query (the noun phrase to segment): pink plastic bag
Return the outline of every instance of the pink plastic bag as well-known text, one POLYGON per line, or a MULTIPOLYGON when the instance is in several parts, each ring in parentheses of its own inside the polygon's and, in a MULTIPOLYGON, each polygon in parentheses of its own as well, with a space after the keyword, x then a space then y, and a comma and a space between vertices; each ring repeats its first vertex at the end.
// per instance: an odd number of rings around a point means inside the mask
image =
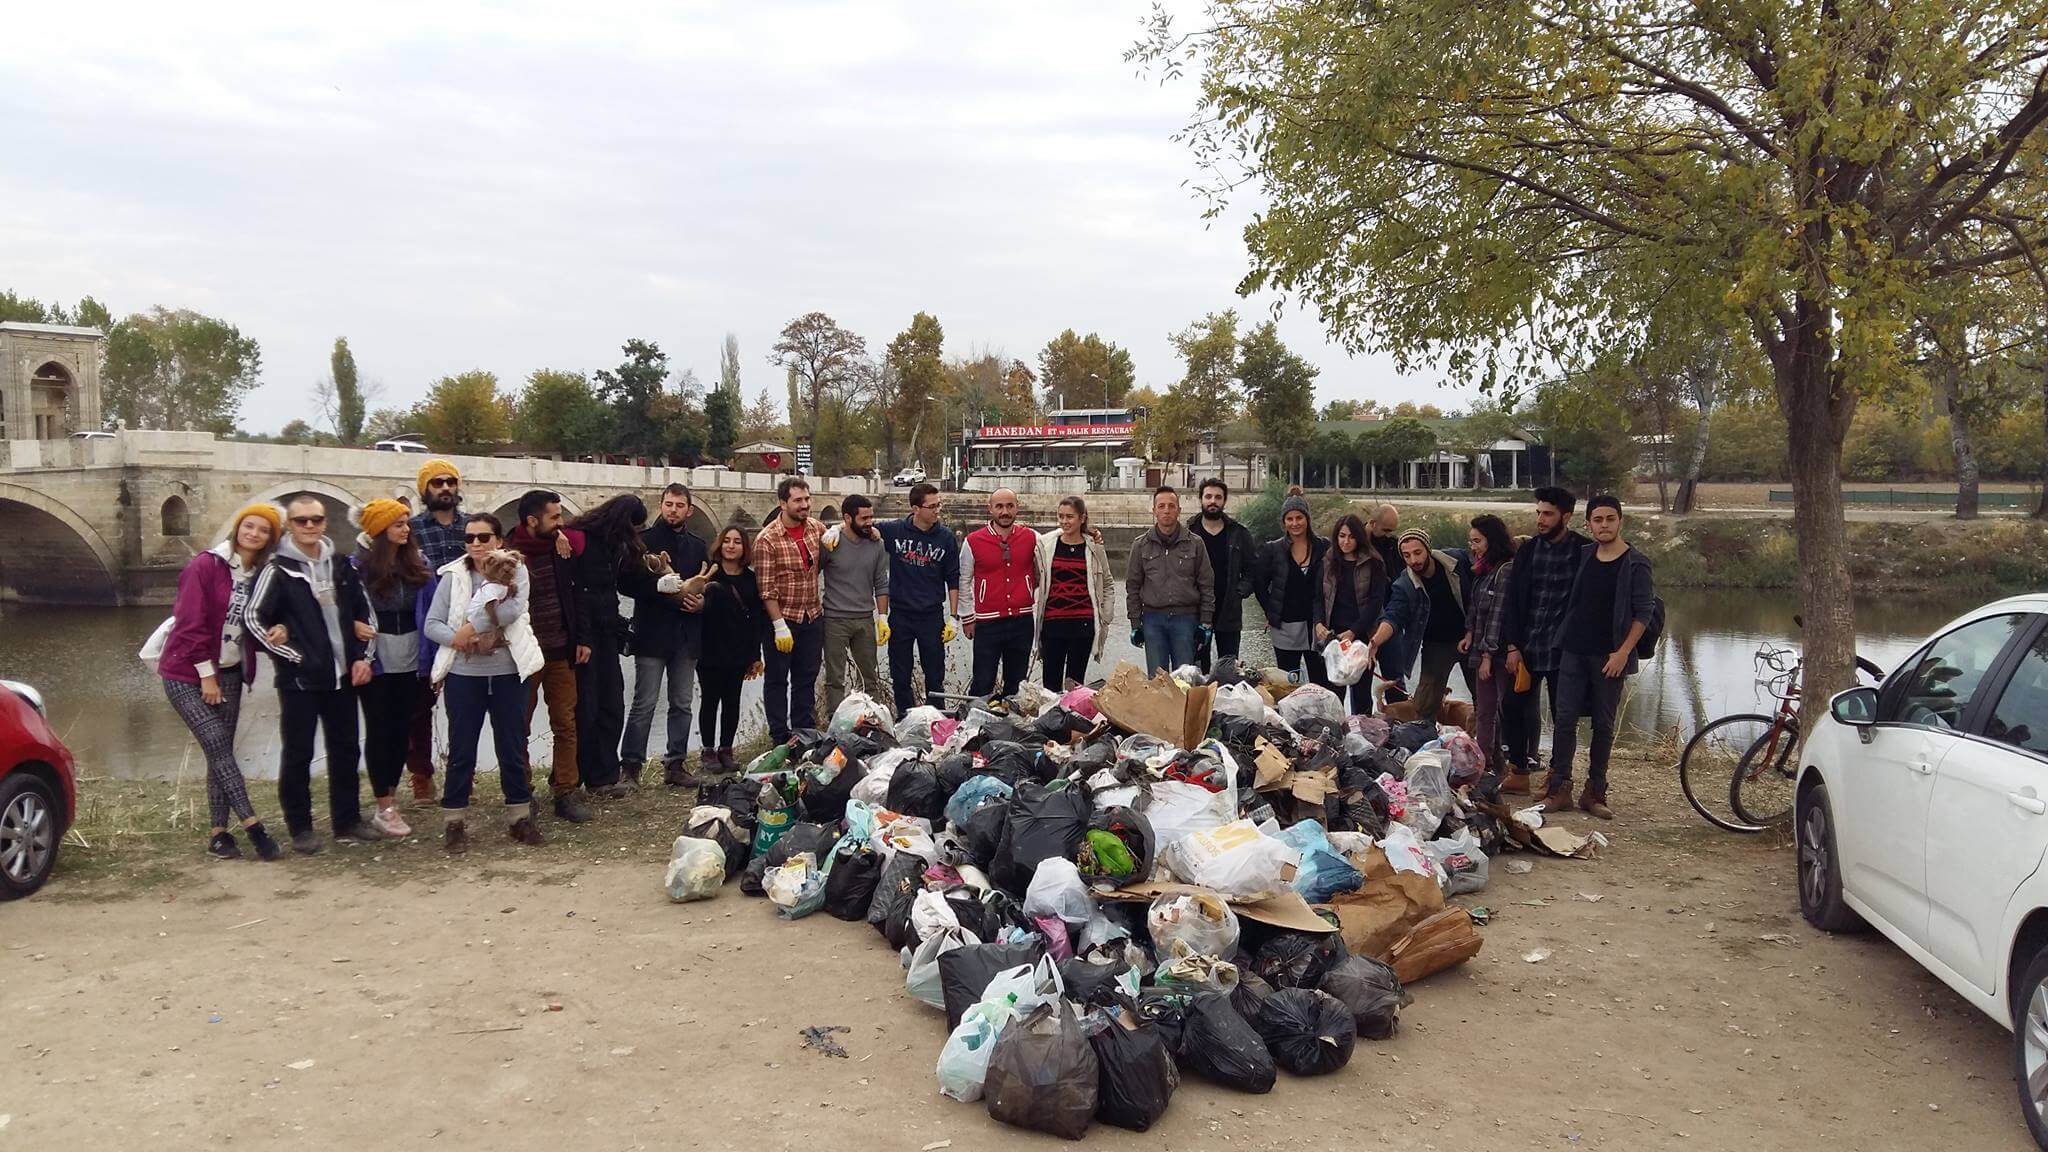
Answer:
POLYGON ((1069 711, 1086 719, 1097 720, 1098 714, 1094 700, 1096 691, 1085 685, 1077 685, 1060 698, 1059 705, 1069 711))
POLYGON ((1037 930, 1048 941, 1048 955, 1056 962, 1062 962, 1073 957, 1066 923, 1057 916, 1033 917, 1032 922, 1037 930))
POLYGON ((962 721, 949 717, 932 723, 930 734, 931 743, 935 748, 944 746, 962 721))
POLYGON ((1470 735, 1460 732, 1443 740, 1442 745, 1449 767, 1449 781, 1452 788, 1465 787, 1477 781, 1485 770, 1483 753, 1476 740, 1470 735))

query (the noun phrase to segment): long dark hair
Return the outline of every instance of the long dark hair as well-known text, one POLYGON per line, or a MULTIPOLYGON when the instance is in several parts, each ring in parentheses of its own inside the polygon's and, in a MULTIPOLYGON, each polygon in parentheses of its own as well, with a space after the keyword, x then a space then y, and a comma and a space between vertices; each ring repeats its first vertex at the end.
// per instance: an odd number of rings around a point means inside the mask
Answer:
POLYGON ((1386 578, 1381 559, 1376 549, 1372 545, 1363 521, 1355 514, 1347 514, 1337 520, 1330 532, 1330 545, 1326 562, 1330 571, 1334 574, 1343 575, 1341 565, 1345 564, 1338 541, 1339 532, 1348 529, 1353 536, 1361 562, 1367 566, 1375 585, 1386 578))
POLYGON ((1080 531, 1085 535, 1089 528, 1088 513, 1085 500, 1081 496, 1069 495, 1061 499, 1058 503, 1059 507, 1071 508, 1076 513, 1080 520, 1080 531))
POLYGON ((410 535, 402 546, 391 540, 387 531, 370 539, 362 565, 365 586, 376 597, 387 598, 393 594, 399 585, 416 588, 425 584, 430 576, 417 542, 410 535))
POLYGON ((729 524, 719 532, 713 543, 710 557, 716 571, 723 571, 723 543, 727 534, 738 533, 742 547, 738 561, 741 571, 749 570, 752 565, 752 545, 745 530, 737 524, 729 524))
POLYGON ((1490 513, 1474 516, 1469 526, 1486 540, 1485 564, 1488 569, 1498 569, 1512 558, 1515 550, 1513 539, 1501 517, 1490 513))
POLYGON ((640 527, 647 519, 647 508, 637 495, 621 494, 608 499, 570 522, 567 526, 586 533, 586 547, 610 555, 615 564, 621 566, 639 561, 647 552, 640 535, 640 527))

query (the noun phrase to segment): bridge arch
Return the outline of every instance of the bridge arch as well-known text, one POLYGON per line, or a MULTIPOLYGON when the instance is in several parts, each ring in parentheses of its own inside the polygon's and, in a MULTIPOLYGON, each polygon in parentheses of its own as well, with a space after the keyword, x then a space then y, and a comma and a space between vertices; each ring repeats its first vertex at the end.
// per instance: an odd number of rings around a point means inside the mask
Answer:
POLYGON ((351 493, 329 482, 309 477, 300 477, 271 487, 246 500, 241 500, 225 510, 213 533, 207 540, 208 544, 226 539, 234 527, 233 517, 239 509, 253 503, 272 503, 282 507, 286 498, 305 491, 320 497, 328 519, 327 534, 334 542, 338 552, 345 555, 355 551, 354 538, 358 530, 349 520, 349 513, 364 503, 351 493))
POLYGON ((100 533, 68 506, 40 492, 14 484, 0 483, 0 538, 8 542, 0 551, 0 595, 37 603, 70 603, 110 606, 120 603, 117 557, 100 533))
MULTIPOLYGON (((522 497, 538 485, 527 484, 493 491, 486 498, 474 500, 465 497, 462 507, 465 512, 487 511, 497 516, 508 533, 518 526, 517 506, 522 497)), ((565 520, 573 518, 585 510, 575 496, 555 490, 562 496, 561 506, 565 520)))

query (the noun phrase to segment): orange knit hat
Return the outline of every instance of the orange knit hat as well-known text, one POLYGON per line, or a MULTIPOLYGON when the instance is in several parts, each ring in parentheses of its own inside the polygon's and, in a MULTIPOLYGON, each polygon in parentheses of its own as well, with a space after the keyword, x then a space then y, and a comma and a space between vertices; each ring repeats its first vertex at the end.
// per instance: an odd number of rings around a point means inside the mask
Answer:
POLYGON ((409 512, 405 505, 394 499, 380 498, 371 501, 360 510, 358 519, 363 532, 373 540, 382 535, 390 526, 408 517, 409 512))

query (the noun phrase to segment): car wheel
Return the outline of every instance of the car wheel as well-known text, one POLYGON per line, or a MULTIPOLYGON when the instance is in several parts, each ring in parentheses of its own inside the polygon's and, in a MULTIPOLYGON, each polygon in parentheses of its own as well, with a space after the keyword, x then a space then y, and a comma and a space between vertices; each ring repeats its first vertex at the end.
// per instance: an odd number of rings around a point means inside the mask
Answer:
POLYGON ((57 854, 61 818, 51 787, 39 777, 18 770, 0 781, 0 899, 15 899, 31 894, 41 887, 53 868, 57 854))
POLYGON ((2013 1070, 2023 1114, 2031 1134, 2041 1147, 2048 1150, 2048 1118, 2044 1118, 2044 1110, 2048 1110, 2048 948, 2032 957, 2010 999, 2017 1008, 2013 1031, 2013 1070))
POLYGON ((1840 868, 1826 786, 1815 783, 1798 801, 1797 836, 1797 862, 1801 915, 1813 926, 1826 932, 1843 932, 1862 928, 1863 920, 1843 902, 1840 868))

